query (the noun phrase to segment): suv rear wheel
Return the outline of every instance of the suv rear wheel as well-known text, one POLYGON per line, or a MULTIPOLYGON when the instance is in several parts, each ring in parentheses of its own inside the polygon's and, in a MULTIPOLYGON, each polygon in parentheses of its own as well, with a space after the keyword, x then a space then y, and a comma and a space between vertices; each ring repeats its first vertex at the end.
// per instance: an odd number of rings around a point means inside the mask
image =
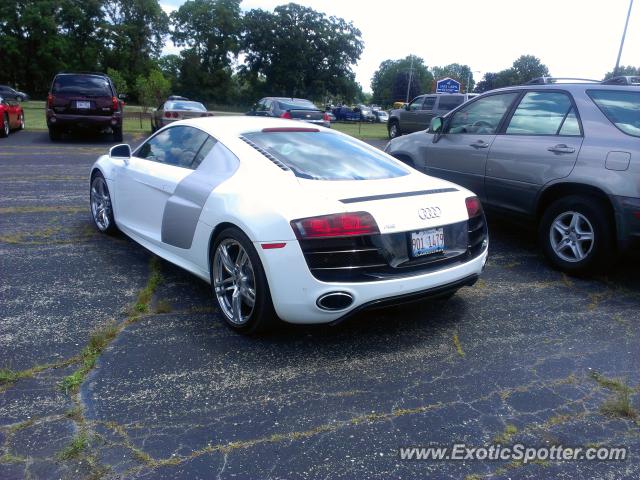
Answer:
POLYGON ((117 142, 122 142, 123 140, 123 134, 122 127, 114 127, 112 128, 113 136, 113 140, 117 142))
POLYGON ((61 136, 61 131, 56 127, 49 127, 49 136, 50 140, 55 141, 60 140, 61 136))
POLYGON ((609 263, 616 254, 612 224, 606 208, 602 202, 579 195, 571 195, 557 200, 550 205, 544 213, 539 226, 539 241, 547 258, 555 267, 568 273, 581 274, 598 269, 604 265, 605 261, 609 263))
POLYGON ((388 135, 390 139, 393 139, 401 135, 399 124, 397 121, 391 121, 388 127, 388 135))

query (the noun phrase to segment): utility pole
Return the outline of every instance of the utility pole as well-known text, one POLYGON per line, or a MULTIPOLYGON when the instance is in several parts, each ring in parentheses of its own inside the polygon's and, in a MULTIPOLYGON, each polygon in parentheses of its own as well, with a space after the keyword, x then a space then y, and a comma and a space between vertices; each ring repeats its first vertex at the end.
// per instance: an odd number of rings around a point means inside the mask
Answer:
POLYGON ((409 97, 413 71, 413 64, 414 58, 412 54, 411 57, 411 65, 409 71, 409 79, 407 87, 406 99, 405 103, 409 103, 409 97))
POLYGON ((623 49, 625 39, 628 25, 631 12, 633 4, 633 0, 630 0, 630 2, 623 33, 619 50, 615 67, 613 71, 614 78, 617 74, 619 67, 620 60, 623 49))

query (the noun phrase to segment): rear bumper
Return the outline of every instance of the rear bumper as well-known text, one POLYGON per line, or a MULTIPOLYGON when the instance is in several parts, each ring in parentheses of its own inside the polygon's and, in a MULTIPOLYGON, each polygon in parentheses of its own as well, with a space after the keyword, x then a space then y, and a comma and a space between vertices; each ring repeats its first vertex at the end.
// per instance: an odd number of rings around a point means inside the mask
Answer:
POLYGON ((52 110, 48 109, 46 113, 47 125, 49 128, 54 127, 66 127, 93 128, 122 127, 122 116, 120 112, 112 115, 89 115, 67 114, 60 114, 56 113, 52 110))
POLYGON ((621 252, 634 251, 640 251, 640 198, 617 196, 609 196, 614 207, 614 211, 616 223, 616 229, 618 248, 621 252))

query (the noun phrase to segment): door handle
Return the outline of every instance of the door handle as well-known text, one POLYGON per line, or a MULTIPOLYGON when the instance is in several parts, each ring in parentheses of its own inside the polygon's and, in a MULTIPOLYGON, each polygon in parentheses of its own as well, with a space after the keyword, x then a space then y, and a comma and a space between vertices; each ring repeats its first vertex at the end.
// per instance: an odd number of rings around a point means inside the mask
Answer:
POLYGON ((552 147, 549 147, 547 150, 554 153, 573 153, 575 152, 575 148, 567 146, 566 144, 559 144, 552 147))
POLYGON ((481 148, 488 148, 489 146, 490 145, 486 142, 482 140, 479 140, 475 142, 470 144, 470 146, 476 148, 476 149, 481 148))

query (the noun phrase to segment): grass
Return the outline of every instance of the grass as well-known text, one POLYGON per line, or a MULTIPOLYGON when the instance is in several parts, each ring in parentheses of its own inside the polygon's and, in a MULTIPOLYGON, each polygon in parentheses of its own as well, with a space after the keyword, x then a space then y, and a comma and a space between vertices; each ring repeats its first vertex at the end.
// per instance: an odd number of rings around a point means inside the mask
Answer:
POLYGON ((517 427, 511 424, 507 424, 503 432, 495 436, 493 440, 494 444, 498 444, 505 445, 510 443, 511 439, 518 431, 517 427))
MULTIPOLYGON (((388 139, 386 124, 380 123, 333 123, 332 128, 339 131, 361 139, 388 139)), ((25 117, 26 127, 29 130, 47 130, 45 115, 45 101, 35 101, 22 102, 25 117)), ((124 133, 150 133, 150 121, 148 117, 143 116, 142 119, 137 114, 142 113, 142 107, 135 105, 125 105, 124 133)), ((233 115, 240 114, 243 112, 236 112, 216 111, 217 115, 233 115)), ((221 108, 227 109, 227 107, 218 107, 221 108)))
POLYGON ((159 314, 170 313, 173 309, 171 304, 169 301, 162 299, 163 300, 159 300, 155 306, 155 313, 159 314))
POLYGON ((58 458, 62 460, 66 460, 79 457, 85 450, 88 446, 88 438, 85 432, 81 432, 61 451, 58 454, 58 458))
POLYGON ((464 357, 465 355, 460 341, 457 333, 454 333, 453 338, 453 342, 457 352, 459 356, 464 357))
POLYGON ((638 422, 639 415, 637 410, 633 406, 631 402, 631 394, 634 390, 621 379, 617 378, 608 378, 596 372, 592 372, 590 377, 602 387, 614 393, 601 405, 600 410, 602 414, 611 417, 627 418, 638 422))

